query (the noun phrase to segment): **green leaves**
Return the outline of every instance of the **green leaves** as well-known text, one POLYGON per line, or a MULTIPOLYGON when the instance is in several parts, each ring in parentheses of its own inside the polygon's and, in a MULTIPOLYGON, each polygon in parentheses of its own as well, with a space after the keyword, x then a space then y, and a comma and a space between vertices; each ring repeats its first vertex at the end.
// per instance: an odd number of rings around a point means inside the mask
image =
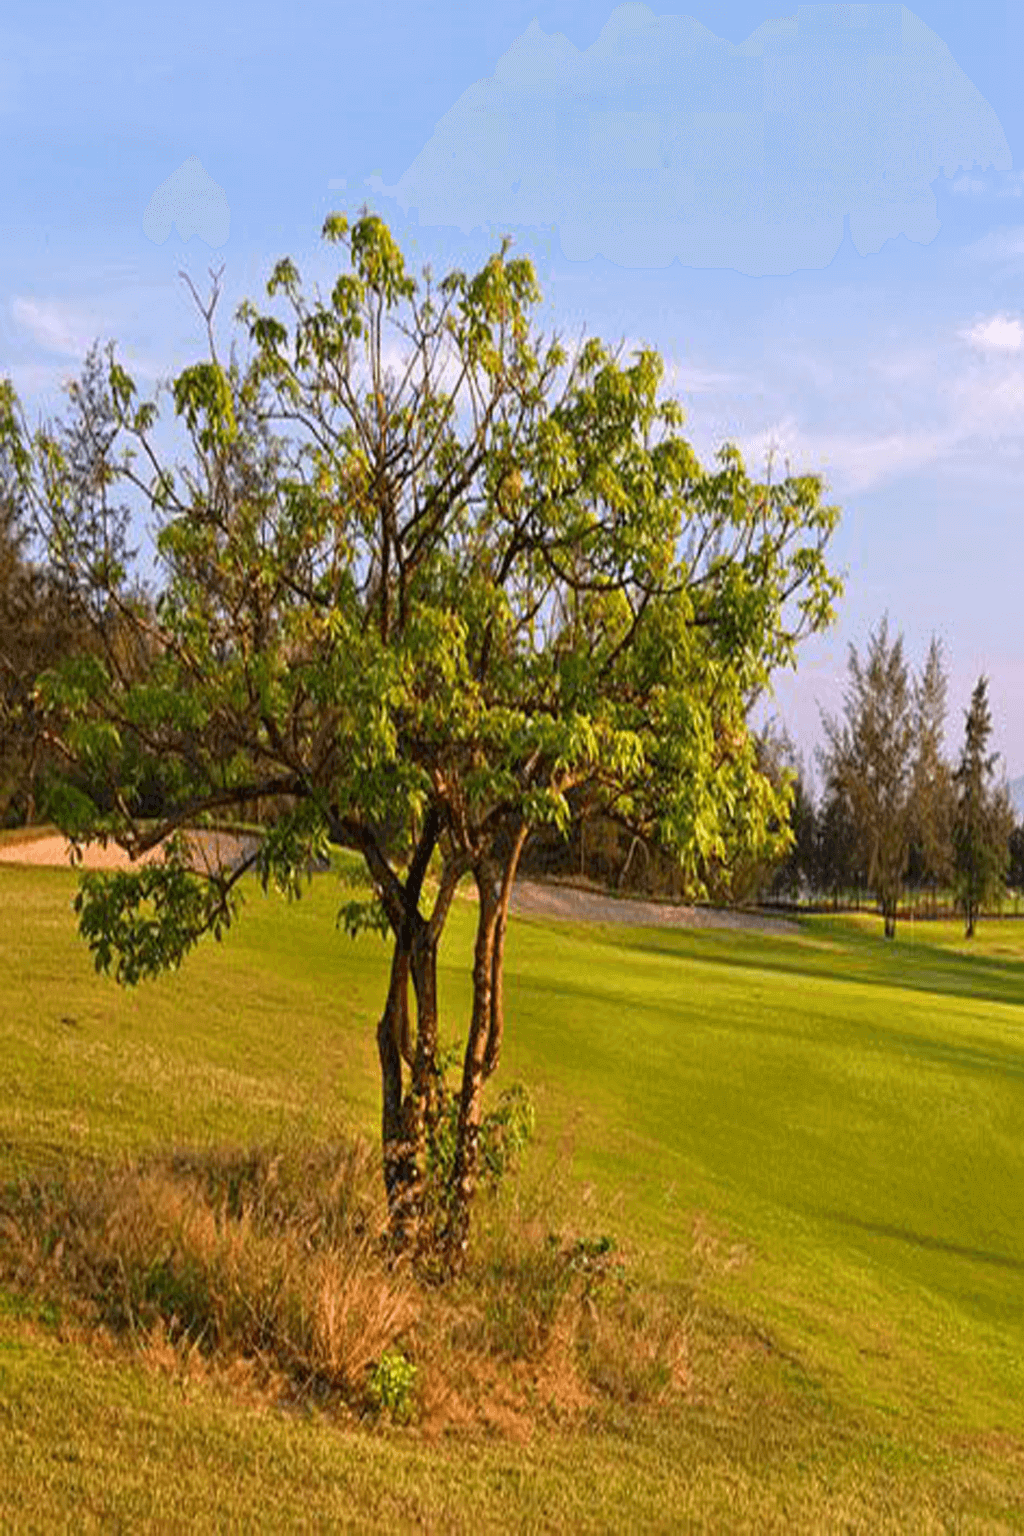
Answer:
POLYGON ((291 898, 300 898, 302 893, 301 878, 304 872, 308 876, 314 865, 329 859, 329 841, 327 827, 320 808, 314 801, 306 800, 300 802, 291 812, 280 817, 263 835, 256 861, 256 868, 265 891, 272 885, 279 892, 291 898))
POLYGON ((184 844, 179 840, 169 844, 163 863, 154 862, 134 872, 84 874, 73 908, 79 917, 79 931, 92 951, 97 972, 112 973, 121 985, 132 986, 178 966, 203 933, 211 930, 218 941, 233 919, 240 899, 224 879, 212 881, 186 869, 184 844))
POLYGON ((383 906, 379 900, 360 900, 353 899, 344 904, 339 910, 336 920, 336 927, 344 926, 345 932, 354 939, 362 932, 375 932, 387 939, 391 933, 390 924, 383 906))
POLYGON ((174 383, 173 396, 177 414, 184 415, 189 431, 195 435, 201 417, 205 417, 205 424, 199 427, 198 440, 203 450, 208 452, 213 448, 224 449, 235 440, 238 431, 235 419, 231 388, 227 377, 218 364, 212 362, 194 365, 182 371, 174 383))

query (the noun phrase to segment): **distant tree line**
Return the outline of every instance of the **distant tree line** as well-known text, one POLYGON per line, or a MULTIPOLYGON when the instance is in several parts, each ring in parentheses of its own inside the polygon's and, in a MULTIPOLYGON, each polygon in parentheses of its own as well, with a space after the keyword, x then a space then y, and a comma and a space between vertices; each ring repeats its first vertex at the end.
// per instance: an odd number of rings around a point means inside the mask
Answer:
MULTIPOLYGON (((100 571, 84 569, 69 550, 62 554, 59 538, 48 546, 19 481, 23 446, 10 434, 0 433, 0 828, 30 824, 53 816, 56 794, 90 793, 106 811, 112 809, 117 786, 104 782, 103 773, 67 763, 56 748, 64 722, 52 708, 44 709, 36 684, 40 675, 70 659, 82 670, 99 657, 123 679, 139 677, 146 663, 145 629, 133 622, 133 615, 152 618, 152 604, 141 582, 135 582, 119 604, 97 600, 93 583, 100 571)), ((111 505, 105 484, 95 470, 98 446, 113 429, 103 393, 100 354, 92 352, 80 379, 67 387, 78 412, 52 429, 64 459, 45 466, 45 491, 57 528, 78 518, 94 528, 100 565, 133 559, 137 551, 128 549, 129 508, 111 505)), ((132 808, 143 817, 163 814, 163 792, 153 770, 140 762, 131 790, 132 808)), ((9 381, 0 379, 0 418, 15 398, 9 381)))
POLYGON ((825 743, 817 755, 823 788, 817 802, 788 742, 776 749, 780 769, 788 769, 794 782, 791 814, 792 846, 766 883, 764 894, 776 899, 825 898, 837 905, 866 897, 881 909, 887 937, 894 937, 900 903, 910 900, 915 911, 935 915, 949 899, 964 916, 967 936, 972 934, 980 911, 1002 901, 1008 887, 1024 889, 1024 822, 1016 826, 1005 780, 996 780, 997 755, 987 752, 992 727, 986 677, 979 677, 964 715, 963 743, 954 763, 943 756, 947 685, 940 642, 933 637, 921 674, 912 677, 907 665, 902 634, 890 640, 887 618, 870 637, 863 659, 851 645, 842 717, 822 716, 825 743))
MULTIPOLYGON (((1002 900, 1008 887, 1024 891, 1024 819, 1016 825, 1005 782, 996 782, 996 755, 987 752, 992 725, 985 677, 978 678, 965 718, 962 748, 954 763, 943 754, 948 688, 940 641, 933 637, 920 675, 910 675, 901 634, 892 640, 884 618, 861 657, 851 645, 842 717, 822 716, 825 743, 817 755, 823 788, 816 799, 808 774, 786 734, 767 727, 756 739, 761 766, 775 782, 789 779, 791 847, 779 863, 731 871, 733 897, 748 900, 827 902, 835 907, 869 903, 881 909, 887 938, 895 935, 898 912, 909 901, 918 914, 937 915, 951 901, 963 915, 969 936, 981 911, 1002 900)), ((670 861, 655 847, 643 844, 607 818, 577 820, 570 843, 554 838, 536 844, 524 873, 584 877, 624 892, 670 897, 683 895, 670 861)), ((710 890, 715 889, 715 870, 707 871, 710 890)))

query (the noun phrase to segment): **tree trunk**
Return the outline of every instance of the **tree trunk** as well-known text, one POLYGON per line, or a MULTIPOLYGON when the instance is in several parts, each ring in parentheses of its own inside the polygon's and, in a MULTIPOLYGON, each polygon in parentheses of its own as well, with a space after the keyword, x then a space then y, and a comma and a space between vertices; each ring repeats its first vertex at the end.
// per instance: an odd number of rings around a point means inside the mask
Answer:
POLYGON ((473 1199, 476 1193, 483 1086, 499 1062, 503 1032, 503 975, 504 941, 511 890, 528 829, 524 823, 518 824, 503 868, 488 859, 475 868, 479 905, 473 976, 473 1006, 463 1070, 455 1161, 445 1240, 445 1260, 452 1273, 460 1269, 465 1259, 473 1199))
POLYGON ((34 737, 32 745, 26 779, 26 815, 25 822, 26 826, 34 826, 36 814, 36 804, 35 789, 38 766, 38 752, 39 744, 38 737, 34 737))
POLYGON ((403 1188, 408 1182, 408 1149, 405 1144, 403 1108, 401 1042, 408 1029, 408 983, 410 968, 409 952, 400 933, 396 934, 387 1001, 377 1029, 377 1040, 382 1079, 382 1145, 384 1178, 391 1228, 395 1230, 396 1218, 401 1209, 403 1188))
POLYGON ((634 836, 629 849, 626 860, 619 877, 617 884, 618 889, 623 889, 625 880, 635 851, 638 846, 643 846, 640 836, 634 836))
POLYGON ((465 1258, 471 1208, 476 1188, 482 1096, 488 1040, 491 1023, 491 1000, 494 972, 494 944, 499 902, 492 866, 489 862, 475 872, 478 892, 479 908, 473 972, 473 1003, 462 1077, 455 1158, 444 1246, 447 1265, 453 1272, 461 1268, 465 1258))
POLYGON ((410 951, 409 962, 416 999, 416 1037, 412 1060, 412 1080, 400 1107, 400 1153, 395 1166, 393 1192, 389 1192, 389 1211, 391 1238, 396 1249, 418 1251, 424 1235, 422 1230, 426 1174, 425 1161, 427 1133, 435 1129, 440 1109, 440 1074, 437 1062, 438 1027, 436 970, 437 940, 431 941, 428 925, 417 915, 416 930, 410 951))
POLYGON ((400 1107, 400 1156, 396 1159, 393 1185, 389 1193, 389 1224, 394 1248, 420 1255, 436 1240, 437 1232, 424 1224, 428 1139, 436 1132, 444 1109, 442 1076, 438 1059, 437 955, 441 933, 465 864, 457 860, 446 865, 430 920, 425 920, 411 903, 418 897, 425 860, 420 860, 421 869, 407 888, 402 943, 409 957, 405 983, 411 973, 416 1002, 416 1030, 414 1047, 410 1036, 408 1007, 394 1015, 394 1024, 401 1027, 398 1066, 400 1078, 402 1056, 411 1068, 411 1081, 400 1107))

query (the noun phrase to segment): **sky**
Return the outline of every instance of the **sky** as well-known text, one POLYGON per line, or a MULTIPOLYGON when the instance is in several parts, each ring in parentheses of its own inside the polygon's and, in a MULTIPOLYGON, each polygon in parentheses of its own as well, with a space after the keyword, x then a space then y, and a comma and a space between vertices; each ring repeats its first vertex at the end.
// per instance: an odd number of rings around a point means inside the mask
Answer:
POLYGON ((829 559, 847 578, 834 629, 803 644, 797 672, 778 674, 771 710, 812 767, 822 711, 841 712, 851 643, 862 653, 884 613, 916 672, 934 633, 941 640, 950 683, 946 752, 957 754, 972 686, 988 676, 995 748, 1011 781, 1024 773, 1024 518, 1019 487, 1024 458, 1024 101, 1024 6, 1017 0, 880 5, 694 4, 678 10, 573 0, 386 5, 181 0, 175 8, 6 0, 0 16, 0 376, 11 376, 32 424, 65 408, 60 383, 76 375, 91 342, 112 340, 143 393, 206 353, 205 326, 180 272, 208 293, 210 267, 224 267, 217 340, 243 339, 230 318, 244 296, 260 304, 273 262, 291 254, 306 284, 328 290, 340 256, 318 238, 327 212, 373 210, 388 223, 413 272, 477 271, 508 232, 514 255, 533 259, 544 298, 535 323, 571 343, 584 336, 658 351, 666 363, 662 389, 685 406, 686 434, 707 466, 722 443, 735 442, 758 479, 771 449, 778 467, 825 475, 828 500, 843 508, 829 559))

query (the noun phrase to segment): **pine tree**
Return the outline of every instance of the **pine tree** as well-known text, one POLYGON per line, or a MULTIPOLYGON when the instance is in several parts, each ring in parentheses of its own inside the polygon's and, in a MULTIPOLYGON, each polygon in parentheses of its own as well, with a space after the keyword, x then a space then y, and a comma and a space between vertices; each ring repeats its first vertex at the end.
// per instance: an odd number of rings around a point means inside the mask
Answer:
POLYGON ((827 745, 821 756, 827 796, 845 801, 853 819, 859 860, 883 910, 886 938, 894 938, 899 895, 909 856, 912 799, 913 701, 903 650, 902 634, 889 644, 887 618, 883 618, 877 632, 869 637, 867 660, 863 664, 851 644, 849 655, 850 686, 844 700, 845 725, 823 714, 827 745))
POLYGON ((931 890, 934 911, 938 886, 948 886, 953 876, 953 825, 956 803, 952 772, 942 753, 946 708, 947 681, 942 662, 941 642, 933 636, 923 672, 914 684, 914 714, 915 752, 912 775, 911 843, 908 878, 914 886, 927 885, 931 890))
POLYGON ((985 755, 991 731, 991 716, 987 696, 987 679, 982 675, 975 686, 969 710, 965 712, 965 742, 954 778, 958 794, 954 834, 955 867, 958 902, 965 915, 965 937, 972 938, 980 909, 1002 891, 1009 860, 1009 838, 1013 824, 1006 786, 992 786, 998 754, 985 755))

